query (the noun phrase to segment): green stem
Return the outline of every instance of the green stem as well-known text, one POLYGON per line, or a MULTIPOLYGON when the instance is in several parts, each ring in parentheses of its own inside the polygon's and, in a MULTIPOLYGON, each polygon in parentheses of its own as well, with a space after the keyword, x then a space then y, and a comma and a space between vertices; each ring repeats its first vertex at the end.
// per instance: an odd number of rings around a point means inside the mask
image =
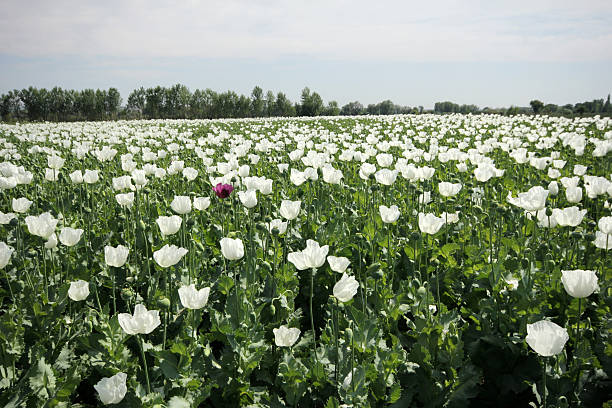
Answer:
POLYGON ((315 268, 311 268, 310 285, 310 296, 309 309, 310 315, 311 327, 313 334, 313 348, 315 359, 315 360, 318 364, 318 359, 316 349, 316 335, 314 323, 313 310, 313 298, 314 282, 314 278, 315 268))
POLYGON ((338 374, 339 368, 338 370, 339 362, 339 342, 338 338, 339 334, 338 317, 339 309, 338 300, 339 299, 335 298, 335 322, 334 320, 335 332, 336 359, 335 366, 335 378, 336 384, 338 381, 338 374))
POLYGON ((544 363, 543 366, 543 370, 542 374, 543 380, 543 403, 544 408, 548 407, 547 406, 547 399, 546 380, 546 364, 547 366, 546 358, 543 358, 544 363))
POLYGON ((139 336, 139 343, 141 351, 143 362, 143 364, 145 375, 147 386, 147 393, 150 394, 151 392, 149 377, 148 370, 145 353, 144 350, 144 341, 141 336, 140 338, 139 336))
POLYGON ((110 268, 109 269, 109 273, 113 274, 112 275, 111 277, 112 281, 113 303, 113 314, 115 314, 117 313, 116 302, 116 296, 115 279, 115 275, 114 271, 110 268))

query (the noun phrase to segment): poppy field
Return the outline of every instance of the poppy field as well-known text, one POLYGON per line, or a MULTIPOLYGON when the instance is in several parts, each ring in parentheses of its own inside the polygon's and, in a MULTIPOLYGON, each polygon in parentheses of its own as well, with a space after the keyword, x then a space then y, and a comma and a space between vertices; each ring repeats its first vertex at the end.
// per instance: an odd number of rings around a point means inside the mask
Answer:
POLYGON ((567 118, 455 114, 303 119, 172 120, 0 125, 0 406, 13 407, 363 407, 593 407, 612 406, 612 254, 612 120, 604 118, 567 118))

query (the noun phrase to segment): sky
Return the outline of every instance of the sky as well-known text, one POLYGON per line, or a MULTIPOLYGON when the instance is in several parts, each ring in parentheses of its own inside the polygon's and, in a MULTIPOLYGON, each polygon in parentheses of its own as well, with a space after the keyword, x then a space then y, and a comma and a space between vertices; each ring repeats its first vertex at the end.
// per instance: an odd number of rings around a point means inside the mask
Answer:
POLYGON ((159 0, 30 0, 1 0, 0 5, 0 93, 31 86, 76 89, 117 87, 125 101, 133 88, 182 83, 192 90, 210 88, 218 92, 231 90, 248 95, 256 85, 275 92, 284 91, 291 100, 297 101, 304 86, 319 93, 325 101, 335 100, 341 105, 357 100, 365 105, 388 99, 400 105, 432 107, 435 102, 448 100, 482 107, 527 106, 532 98, 559 105, 606 97, 612 88, 612 0, 586 0, 441 1, 282 0, 167 1, 159 0))

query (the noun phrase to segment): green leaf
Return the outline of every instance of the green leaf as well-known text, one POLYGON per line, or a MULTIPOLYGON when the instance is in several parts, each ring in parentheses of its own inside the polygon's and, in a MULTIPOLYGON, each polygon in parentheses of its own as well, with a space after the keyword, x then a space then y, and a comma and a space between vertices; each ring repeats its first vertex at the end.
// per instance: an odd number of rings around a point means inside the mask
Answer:
POLYGON ((396 402, 397 401, 398 401, 401 396, 401 385, 398 383, 394 383, 391 388, 390 394, 387 402, 391 404, 396 402))
POLYGON ((220 276, 217 282, 218 287, 220 292, 225 295, 228 295, 231 289, 234 285, 234 283, 233 279, 226 275, 221 275, 223 276, 220 276))
POLYGON ((325 408, 339 408, 340 405, 338 400, 334 397, 330 397, 324 407, 325 408))
POLYGON ((53 392, 55 388, 56 383, 56 379, 51 366, 45 362, 44 356, 38 362, 36 370, 33 375, 29 378, 30 385, 34 394, 44 399, 49 397, 49 392, 53 392))

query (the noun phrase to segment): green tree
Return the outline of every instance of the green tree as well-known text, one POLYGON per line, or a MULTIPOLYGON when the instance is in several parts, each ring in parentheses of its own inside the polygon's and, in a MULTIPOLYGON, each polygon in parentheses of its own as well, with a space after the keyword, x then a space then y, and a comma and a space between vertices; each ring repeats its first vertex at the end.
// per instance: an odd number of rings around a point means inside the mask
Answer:
POLYGON ((263 98, 263 90, 259 86, 255 86, 251 94, 250 109, 252 117, 263 117, 265 113, 265 102, 263 98))
POLYGON ((269 90, 266 94, 265 101, 265 115, 269 117, 275 115, 275 96, 273 92, 269 90))
POLYGON ((105 114, 108 119, 117 119, 119 112, 122 100, 119 92, 116 88, 110 87, 106 94, 105 105, 105 114))
POLYGON ((299 115, 302 116, 316 116, 320 115, 323 110, 323 103, 322 99, 319 94, 315 92, 311 92, 309 88, 305 87, 302 91, 300 108, 299 115))
POLYGON ((606 113, 612 113, 612 106, 610 100, 610 94, 608 94, 607 99, 603 107, 603 112, 606 113))
POLYGON ((353 101, 355 102, 350 102, 343 106, 340 112, 341 115, 348 116, 360 115, 364 113, 364 109, 363 105, 359 102, 357 101, 353 101))
POLYGON ((340 113, 340 109, 337 102, 335 101, 330 101, 322 113, 326 116, 338 116, 340 113))
POLYGON ((531 102, 530 100, 530 105, 533 111, 533 113, 537 115, 541 111, 544 106, 543 102, 542 102, 538 100, 532 100, 531 102))
POLYGON ((146 103, 146 92, 144 88, 140 86, 140 88, 133 90, 128 97, 126 108, 127 112, 130 117, 134 117, 141 118, 144 112, 145 107, 146 103))
POLYGON ((275 111, 274 116, 285 117, 291 117, 297 114, 295 106, 291 102, 284 93, 278 91, 275 104, 275 111))

